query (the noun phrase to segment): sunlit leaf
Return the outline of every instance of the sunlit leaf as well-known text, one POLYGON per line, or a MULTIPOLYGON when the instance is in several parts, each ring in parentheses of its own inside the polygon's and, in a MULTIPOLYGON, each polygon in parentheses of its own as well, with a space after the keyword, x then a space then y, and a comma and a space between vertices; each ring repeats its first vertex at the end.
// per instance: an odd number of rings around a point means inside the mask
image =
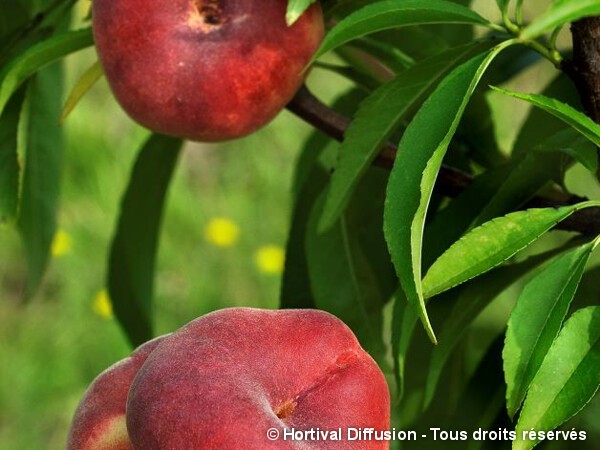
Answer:
POLYGON ((554 99, 538 94, 524 94, 511 91, 496 87, 491 87, 499 92, 528 102, 562 120, 580 133, 596 145, 600 147, 600 125, 596 123, 590 118, 582 112, 569 105, 554 99))
POLYGON ((288 0, 286 15, 286 21, 289 26, 293 25, 306 10, 312 4, 317 0, 288 0))
POLYGON ((508 325, 503 355, 505 376, 507 387, 507 410, 511 417, 515 415, 523 400, 530 384, 559 331, 580 281, 594 244, 589 243, 558 257, 554 260, 525 286, 511 315, 508 325))
POLYGON ((66 32, 62 34, 59 34, 31 47, 23 53, 19 55, 7 65, 0 73, 0 113, 1 113, 9 99, 22 82, 46 65, 63 57, 71 53, 92 45, 93 41, 91 29, 85 29, 83 30, 66 32))
POLYGON ((592 398, 600 386, 600 307, 592 306, 577 311, 568 319, 550 348, 531 384, 516 429, 517 440, 513 442, 513 450, 530 450, 540 441, 536 438, 523 440, 523 433, 531 430, 540 431, 548 431, 554 429, 579 412, 592 398))
POLYGON ((600 3, 596 0, 554 0, 554 2, 541 14, 534 19, 522 32, 522 37, 526 39, 531 39, 536 37, 555 28, 570 22, 573 22, 584 17, 592 16, 600 14, 600 3))
POLYGON ((443 254, 436 261, 430 268, 423 280, 423 287, 425 298, 431 297, 485 272, 500 264, 532 243, 557 224, 578 210, 589 207, 598 206, 598 202, 585 202, 580 204, 556 208, 530 209, 509 214, 505 216, 491 220, 473 229, 456 242, 443 254))
POLYGON ((488 21, 467 7, 446 0, 385 0, 373 3, 344 18, 328 33, 313 59, 318 57, 358 37, 392 28, 422 24, 447 23, 490 25, 488 21))
POLYGON ((506 41, 488 53, 477 56, 452 71, 440 84, 423 105, 405 131, 398 147, 398 151, 388 185, 385 210, 384 229, 393 262, 408 300, 417 311, 430 338, 435 342, 435 337, 426 312, 421 281, 422 261, 423 229, 427 210, 439 169, 449 144, 457 128, 462 114, 471 96, 483 74, 495 56, 512 42, 506 41))
POLYGON ((60 118, 60 122, 62 123, 82 98, 95 84, 103 75, 103 70, 99 61, 97 61, 89 67, 81 76, 77 82, 73 87, 67 99, 60 118))
MULTIPOLYGON (((453 296, 451 291, 442 301, 447 302, 453 299, 453 304, 440 330, 440 343, 432 351, 430 364, 428 369, 424 403, 426 408, 433 399, 442 371, 460 340, 470 328, 469 327, 476 318, 493 302, 498 299, 509 289, 549 259, 564 251, 565 247, 558 247, 537 255, 530 256, 523 261, 499 267, 459 287, 453 296)), ((498 332, 502 331, 501 327, 498 332)))

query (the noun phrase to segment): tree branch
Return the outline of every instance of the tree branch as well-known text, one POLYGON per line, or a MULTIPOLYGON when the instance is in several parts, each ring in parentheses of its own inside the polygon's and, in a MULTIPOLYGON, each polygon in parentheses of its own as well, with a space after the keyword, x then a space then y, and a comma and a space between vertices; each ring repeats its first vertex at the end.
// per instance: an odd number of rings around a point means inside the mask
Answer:
MULTIPOLYGON (((309 124, 336 140, 341 142, 350 123, 349 118, 333 110, 323 103, 310 92, 307 87, 303 86, 287 106, 290 111, 309 124)), ((578 211, 556 226, 557 229, 576 232, 586 235, 600 235, 600 208, 589 208, 578 211)), ((436 184, 436 191, 448 197, 455 197, 471 184, 472 180, 471 176, 454 168, 447 166, 443 166, 438 176, 436 184)), ((544 207, 557 207, 577 203, 586 199, 576 196, 571 196, 558 200, 541 197, 536 197, 526 204, 523 208, 544 207)), ((394 164, 397 148, 393 143, 388 141, 382 147, 374 162, 377 166, 390 169, 394 164)))
POLYGON ((573 60, 565 67, 566 71, 573 81, 580 95, 584 107, 587 113, 595 122, 600 123, 600 17, 590 17, 575 22, 571 25, 571 29, 573 41, 573 60))

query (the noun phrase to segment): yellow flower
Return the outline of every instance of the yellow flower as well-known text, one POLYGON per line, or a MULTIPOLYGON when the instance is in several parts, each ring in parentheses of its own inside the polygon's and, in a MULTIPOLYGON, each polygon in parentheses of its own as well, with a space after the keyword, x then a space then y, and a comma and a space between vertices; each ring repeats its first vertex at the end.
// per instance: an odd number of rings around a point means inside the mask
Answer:
POLYGON ((285 254, 284 249, 279 246, 273 245, 267 245, 259 248, 255 253, 254 257, 256 265, 260 271, 269 274, 281 274, 283 271, 285 259, 285 254))
POLYGON ((92 309, 94 313, 101 317, 105 319, 111 319, 113 316, 112 308, 112 304, 107 291, 103 289, 96 294, 93 300, 92 309))
POLYGON ((223 247, 228 247, 233 245, 237 241, 239 234, 239 227, 233 222, 226 218, 212 218, 204 229, 205 239, 210 243, 216 246, 223 247))
POLYGON ((57 258, 62 256, 68 253, 72 246, 72 239, 70 235, 65 231, 59 229, 54 235, 51 247, 51 253, 53 257, 57 258))

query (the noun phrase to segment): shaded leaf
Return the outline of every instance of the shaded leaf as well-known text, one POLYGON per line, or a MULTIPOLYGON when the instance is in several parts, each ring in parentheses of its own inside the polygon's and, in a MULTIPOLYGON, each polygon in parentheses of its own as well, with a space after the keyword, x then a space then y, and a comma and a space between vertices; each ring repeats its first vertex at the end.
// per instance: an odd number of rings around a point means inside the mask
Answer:
MULTIPOLYGON (((541 145, 554 152, 533 152, 528 154, 514 165, 494 194, 472 223, 472 227, 478 226, 492 219, 517 209, 533 197, 537 192, 551 181, 560 179, 570 160, 568 156, 561 152, 556 152, 565 142, 558 142, 554 135, 541 145)), ((567 144, 573 146, 578 144, 576 139, 580 136, 573 136, 577 138, 567 144)), ((587 145, 587 141, 581 137, 579 144, 587 145)))
POLYGON ((25 89, 23 89, 12 97, 0 118, 0 223, 5 223, 16 219, 18 209, 20 193, 20 188, 21 166, 18 159, 17 141, 19 120, 25 96, 25 89))
POLYGON ((133 346, 137 346, 153 337, 152 324, 152 310, 154 270, 162 213, 168 188, 182 144, 180 139, 154 134, 146 142, 140 152, 133 168, 129 184, 122 200, 120 216, 110 250, 107 285, 116 317, 133 346))
MULTIPOLYGON (((285 265, 281 283, 280 300, 280 308, 316 308, 316 303, 312 292, 308 268, 305 244, 309 218, 317 199, 324 188, 328 179, 327 175, 324 169, 316 165, 313 167, 296 198, 292 217, 290 230, 287 239, 285 265)), ((310 145, 305 148, 315 148, 310 145)))
POLYGON ((313 58, 314 59, 352 40, 369 34, 396 27, 421 24, 452 23, 491 25, 488 21, 470 9, 458 4, 443 0, 386 0, 373 3, 357 11, 341 20, 326 36, 313 58))
POLYGON ((507 386, 507 410, 511 417, 515 415, 525 397, 529 385, 539 368, 547 352, 558 333, 568 310, 593 248, 594 243, 588 243, 553 260, 547 267, 526 284, 509 319, 503 354, 505 378, 507 386))
POLYGON ((41 71, 28 83, 26 97, 19 126, 19 146, 22 152, 21 157, 23 162, 21 202, 17 224, 23 243, 28 272, 27 295, 32 296, 39 286, 48 263, 51 243, 56 229, 56 212, 58 204, 63 147, 63 135, 57 124, 60 112, 62 73, 60 66, 54 66, 41 71))
POLYGON ((394 45, 388 43, 371 37, 364 37, 355 41, 351 45, 351 47, 359 49, 376 58, 395 73, 400 73, 414 65, 415 63, 414 59, 394 45))
MULTIPOLYGON (((540 108, 530 107, 527 117, 520 129, 513 147, 512 156, 520 156, 539 146, 539 143, 546 139, 550 130, 557 132, 569 127, 561 120, 554 116, 547 113, 540 108)), ((579 95, 573 83, 565 74, 561 72, 544 88, 541 94, 558 100, 567 103, 576 108, 581 109, 581 105, 579 99, 579 95)), ((489 84, 495 85, 501 84, 492 79, 489 84)))
POLYGON ((345 134, 340 150, 338 164, 333 174, 321 220, 319 226, 321 231, 328 229, 337 220, 349 201, 357 183, 376 157, 381 147, 399 126, 406 116, 455 65, 469 57, 485 49, 489 45, 479 43, 452 49, 418 63, 409 69, 397 75, 394 79, 380 87, 362 102, 345 134))
MULTIPOLYGON (((381 217, 386 177, 374 168, 369 176, 365 178, 349 209, 329 232, 321 234, 317 232, 317 224, 323 206, 324 196, 321 196, 311 214, 306 237, 306 252, 308 259, 308 270, 316 306, 332 313, 339 317, 353 329, 362 345, 381 363, 385 352, 382 334, 383 318, 382 309, 387 299, 370 259, 371 254, 361 245, 360 236, 367 230, 371 230, 369 224, 372 218, 381 217)), ((370 247, 377 245, 377 241, 381 242, 380 248, 386 249, 380 227, 379 236, 375 234, 369 236, 370 247)), ((386 254, 383 260, 389 260, 386 254)))
POLYGON ((555 341, 554 341, 531 384, 517 426, 517 440, 513 442, 513 450, 527 450, 532 448, 540 441, 536 440, 522 440, 522 433, 531 429, 542 431, 552 430, 579 412, 592 398, 600 385, 600 307, 592 306, 577 311, 567 320, 555 341))
POLYGON ((572 158, 581 164, 594 174, 598 168, 598 163, 596 147, 590 142, 573 129, 569 128, 560 131, 534 148, 536 156, 539 158, 546 158, 548 153, 552 153, 558 151, 572 158))

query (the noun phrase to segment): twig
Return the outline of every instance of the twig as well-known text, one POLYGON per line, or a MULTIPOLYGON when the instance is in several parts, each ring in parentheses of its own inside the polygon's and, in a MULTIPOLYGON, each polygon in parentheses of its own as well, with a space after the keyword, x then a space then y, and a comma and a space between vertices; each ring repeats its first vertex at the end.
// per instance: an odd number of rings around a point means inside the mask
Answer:
POLYGON ((565 65, 565 71, 573 81, 580 95, 584 107, 591 118, 598 123, 600 123, 600 17, 591 17, 574 22, 571 27, 573 42, 573 61, 565 65))
MULTIPOLYGON (((287 106, 290 111, 311 125, 325 133, 334 139, 341 142, 344 138, 344 134, 350 123, 349 118, 333 110, 323 103, 310 92, 307 87, 303 86, 287 106)), ((576 232, 586 235, 600 235, 600 208, 589 208, 578 211, 558 225, 557 229, 576 232)), ((436 185, 436 191, 448 197, 455 197, 471 184, 472 180, 470 175, 449 166, 443 166, 439 174, 436 185)), ((576 196, 569 196, 563 199, 558 200, 541 197, 536 197, 526 204, 523 208, 544 207, 557 207, 577 203, 586 199, 576 196)), ((374 162, 377 166, 390 169, 394 164, 397 148, 393 143, 388 141, 382 147, 374 162)))

